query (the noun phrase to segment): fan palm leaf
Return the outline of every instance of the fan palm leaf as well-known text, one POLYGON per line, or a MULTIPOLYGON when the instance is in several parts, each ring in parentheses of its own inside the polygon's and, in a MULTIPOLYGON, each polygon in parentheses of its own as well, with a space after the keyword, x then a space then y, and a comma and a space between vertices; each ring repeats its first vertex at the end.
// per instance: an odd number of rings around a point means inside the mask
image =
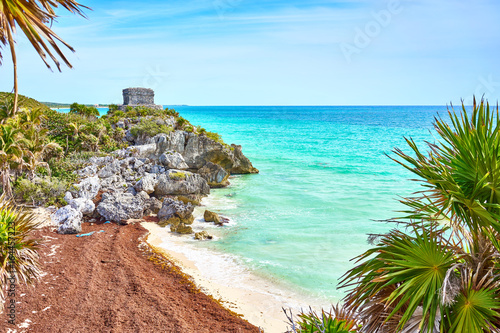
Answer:
POLYGON ((396 331, 401 331, 419 308, 421 313, 420 329, 431 329, 440 311, 439 298, 440 293, 446 273, 455 263, 455 258, 446 243, 441 241, 443 231, 415 227, 411 235, 395 230, 384 236, 378 246, 366 252, 357 259, 362 262, 346 274, 342 283, 343 287, 355 286, 346 297, 345 301, 349 306, 359 309, 359 313, 364 323, 364 329, 371 326, 370 332, 381 332, 391 327, 396 331))

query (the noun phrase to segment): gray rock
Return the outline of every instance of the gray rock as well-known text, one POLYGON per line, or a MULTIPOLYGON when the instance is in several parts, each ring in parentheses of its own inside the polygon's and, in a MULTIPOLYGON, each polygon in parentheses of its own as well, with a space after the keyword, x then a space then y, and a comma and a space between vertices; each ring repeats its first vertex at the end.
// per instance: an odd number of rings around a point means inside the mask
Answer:
POLYGON ((120 173, 121 169, 119 161, 115 160, 113 162, 107 165, 100 170, 98 174, 99 178, 107 178, 115 175, 119 173, 120 173))
POLYGON ((67 191, 69 192, 66 192, 63 199, 68 203, 69 201, 73 200, 73 196, 71 192, 67 191))
POLYGON ((157 178, 157 184, 155 187, 155 196, 160 197, 167 195, 175 195, 198 194, 210 194, 210 188, 205 179, 204 179, 199 175, 186 171, 171 169, 164 174, 160 174, 157 178))
POLYGON ((150 197, 145 203, 145 208, 144 215, 146 216, 154 214, 158 214, 158 213, 162 207, 162 202, 156 198, 154 197, 150 197))
POLYGON ((229 183, 227 180, 230 174, 224 170, 221 166, 213 163, 209 162, 204 166, 198 170, 198 174, 206 180, 211 187, 221 187, 229 185, 229 183))
POLYGON ((111 156, 106 156, 104 157, 91 157, 89 160, 90 163, 94 164, 99 167, 102 166, 104 166, 109 164, 115 159, 111 156))
POLYGON ((77 174, 81 177, 91 177, 96 175, 98 171, 98 168, 96 164, 92 164, 90 165, 77 171, 77 174))
POLYGON ((163 202, 162 206, 160 210, 157 215, 160 220, 168 220, 174 217, 178 217, 182 220, 188 219, 192 214, 194 210, 194 206, 190 203, 186 204, 180 201, 177 201, 171 198, 166 198, 163 202))
POLYGON ((162 154, 161 154, 159 158, 159 162, 169 169, 172 169, 185 170, 189 168, 181 154, 180 154, 176 152, 172 153, 171 152, 167 152, 162 154))
POLYGON ((142 161, 138 159, 136 159, 134 163, 134 164, 133 168, 136 169, 137 169, 144 165, 145 163, 142 161))
POLYGON ((147 192, 143 191, 139 191, 141 192, 138 192, 135 196, 137 200, 140 200, 144 202, 145 203, 148 199, 149 201, 150 197, 147 192))
POLYGON ((137 192, 134 187, 128 187, 126 191, 124 192, 129 193, 135 196, 137 195, 137 192))
POLYGON ((83 198, 78 198, 76 199, 70 200, 68 203, 72 208, 79 211, 84 215, 92 215, 95 209, 95 205, 92 200, 83 198))
POLYGON ((138 145, 130 147, 126 149, 131 152, 133 156, 137 157, 138 158, 150 158, 152 155, 154 158, 156 149, 156 144, 152 143, 153 144, 138 145))
POLYGON ((156 135, 154 139, 155 139, 155 153, 158 157, 170 147, 170 140, 167 134, 161 133, 157 135, 156 135))
POLYGON ((142 218, 144 210, 144 202, 129 193, 116 193, 114 194, 109 194, 105 196, 103 194, 103 200, 97 205, 97 212, 107 220, 111 221, 120 222, 125 220, 142 218))
POLYGON ((76 234, 81 232, 82 217, 82 213, 68 205, 57 210, 51 217, 52 222, 58 227, 58 233, 63 234, 76 234))
POLYGON ((98 176, 93 176, 95 177, 89 177, 84 179, 78 184, 76 186, 78 189, 78 194, 80 198, 84 198, 88 199, 93 200, 98 193, 101 188, 101 186, 98 176))
POLYGON ((157 179, 156 175, 147 173, 135 184, 135 187, 136 191, 141 192, 139 191, 144 191, 149 194, 153 193, 158 182, 157 179))

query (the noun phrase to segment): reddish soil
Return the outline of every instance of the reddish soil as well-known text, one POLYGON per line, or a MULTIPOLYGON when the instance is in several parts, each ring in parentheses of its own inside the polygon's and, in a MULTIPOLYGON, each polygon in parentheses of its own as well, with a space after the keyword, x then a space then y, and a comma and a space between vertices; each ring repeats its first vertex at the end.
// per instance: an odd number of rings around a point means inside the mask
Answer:
MULTIPOLYGON (((259 329, 226 310, 210 297, 202 293, 170 262, 155 252, 141 240, 147 231, 138 224, 119 226, 115 224, 92 224, 84 223, 83 233, 95 231, 93 235, 79 238, 74 235, 60 235, 46 228, 37 231, 35 236, 46 240, 39 251, 43 270, 46 274, 32 287, 17 285, 16 298, 17 303, 16 324, 22 324, 27 318, 31 321, 27 331, 40 333, 47 332, 176 332, 184 333, 195 332, 259 332, 259 329)), ((0 327, 20 330, 15 326, 8 324, 6 315, 0 315, 0 327)))

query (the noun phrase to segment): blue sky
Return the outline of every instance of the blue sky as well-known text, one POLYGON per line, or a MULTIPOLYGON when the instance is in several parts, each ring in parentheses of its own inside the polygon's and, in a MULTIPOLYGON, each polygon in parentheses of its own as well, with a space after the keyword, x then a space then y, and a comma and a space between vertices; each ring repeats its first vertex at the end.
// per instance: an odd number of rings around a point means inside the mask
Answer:
MULTIPOLYGON (((94 10, 88 12, 88 20, 60 11, 61 16, 52 28, 77 51, 69 56, 74 68, 62 67, 62 73, 49 71, 26 40, 19 36, 18 45, 20 92, 43 101, 92 103, 121 103, 122 88, 141 86, 155 89, 157 104, 221 105, 444 105, 450 102, 458 104, 461 98, 469 101, 473 94, 485 96, 496 103, 500 96, 500 2, 493 0, 451 0, 267 1, 253 0, 92 1, 80 0, 94 10)), ((3 50, 5 63, 0 67, 0 91, 12 91, 12 68, 7 50, 3 50)))

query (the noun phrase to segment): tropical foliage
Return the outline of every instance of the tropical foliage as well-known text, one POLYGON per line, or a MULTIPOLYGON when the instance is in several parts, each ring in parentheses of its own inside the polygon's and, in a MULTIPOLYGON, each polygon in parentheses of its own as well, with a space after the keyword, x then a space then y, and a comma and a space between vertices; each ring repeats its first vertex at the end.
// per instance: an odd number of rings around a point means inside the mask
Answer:
POLYGON ((423 185, 423 190, 400 201, 407 207, 403 217, 393 220, 403 226, 379 237, 376 246, 358 257, 356 266, 345 274, 341 287, 349 289, 344 301, 346 308, 355 313, 363 325, 360 332, 500 332, 500 222, 500 126, 498 107, 494 110, 483 99, 477 104, 475 99, 471 113, 463 104, 460 112, 449 110, 449 122, 439 118, 435 119, 436 143, 427 143, 428 152, 423 152, 411 138, 406 140, 413 155, 409 155, 396 148, 392 159, 419 177, 415 180, 423 185))
POLYGON ((33 215, 16 206, 4 194, 0 198, 0 297, 0 301, 5 300, 5 286, 9 285, 9 280, 13 275, 16 281, 28 284, 32 282, 39 277, 41 272, 39 264, 37 250, 39 245, 39 241, 30 237, 31 233, 38 225, 33 215))
POLYGON ((361 326, 359 325, 358 320, 353 313, 349 311, 345 308, 337 305, 332 307, 332 310, 328 313, 322 310, 320 315, 315 311, 311 309, 307 313, 303 312, 298 315, 298 320, 294 319, 292 311, 283 309, 291 327, 291 329, 286 333, 345 333, 358 332, 361 326))

